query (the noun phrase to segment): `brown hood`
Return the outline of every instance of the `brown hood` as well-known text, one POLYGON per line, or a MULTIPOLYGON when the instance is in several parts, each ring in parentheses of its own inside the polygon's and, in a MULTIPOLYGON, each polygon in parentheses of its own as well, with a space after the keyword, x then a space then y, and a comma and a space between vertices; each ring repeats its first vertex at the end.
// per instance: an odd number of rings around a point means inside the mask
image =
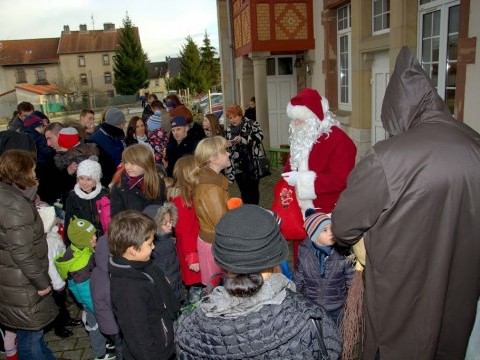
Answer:
POLYGON ((400 52, 397 58, 395 68, 386 90, 382 106, 381 117, 384 128, 391 135, 397 135, 426 121, 448 121, 452 119, 448 109, 442 99, 441 99, 431 81, 413 54, 407 47, 403 47, 400 52))

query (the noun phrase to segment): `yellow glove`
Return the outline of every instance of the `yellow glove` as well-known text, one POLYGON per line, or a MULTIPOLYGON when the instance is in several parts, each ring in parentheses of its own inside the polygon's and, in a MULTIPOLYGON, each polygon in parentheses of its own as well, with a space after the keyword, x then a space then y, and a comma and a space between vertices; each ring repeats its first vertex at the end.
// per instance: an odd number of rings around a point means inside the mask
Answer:
POLYGON ((355 270, 358 271, 363 271, 366 261, 366 251, 363 236, 352 248, 356 258, 355 270))

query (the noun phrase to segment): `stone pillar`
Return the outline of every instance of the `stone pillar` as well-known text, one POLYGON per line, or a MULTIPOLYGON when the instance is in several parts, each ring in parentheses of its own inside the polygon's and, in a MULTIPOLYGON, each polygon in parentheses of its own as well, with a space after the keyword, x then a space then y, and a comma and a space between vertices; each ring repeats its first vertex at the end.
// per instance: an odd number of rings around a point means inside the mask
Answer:
POLYGON ((254 87, 256 100, 256 115, 264 134, 264 138, 263 142, 266 147, 270 147, 270 133, 269 128, 267 88, 266 64, 266 60, 271 54, 267 52, 259 52, 250 54, 250 58, 253 60, 254 87))
POLYGON ((403 46, 407 46, 416 54, 417 40, 418 3, 417 0, 407 0, 405 1, 396 1, 390 2, 391 6, 390 13, 391 14, 390 21, 390 37, 389 41, 390 49, 390 69, 393 71, 398 53, 403 46))
POLYGON ((232 48, 233 44, 231 29, 231 17, 230 13, 231 9, 230 7, 231 0, 217 0, 217 11, 218 33, 223 35, 219 37, 219 54, 221 61, 220 60, 221 80, 224 106, 228 106, 228 104, 232 104, 235 102, 236 94, 236 81, 234 69, 234 52, 232 48))
POLYGON ((250 98, 254 95, 254 81, 253 64, 252 60, 245 56, 235 58, 235 64, 237 84, 236 95, 235 101, 233 103, 240 105, 244 109, 248 106, 250 98))

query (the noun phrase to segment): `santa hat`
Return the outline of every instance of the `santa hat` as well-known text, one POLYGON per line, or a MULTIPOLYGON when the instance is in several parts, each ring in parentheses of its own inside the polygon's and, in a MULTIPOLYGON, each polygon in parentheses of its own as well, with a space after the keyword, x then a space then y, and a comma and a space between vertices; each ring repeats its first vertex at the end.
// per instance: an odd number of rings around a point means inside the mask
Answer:
POLYGON ((317 90, 309 88, 305 88, 292 98, 287 106, 287 116, 292 119, 296 119, 305 120, 313 118, 322 121, 325 117, 326 112, 329 111, 329 107, 328 100, 320 95, 317 90))
POLYGON ((61 129, 58 136, 58 142, 59 146, 66 149, 70 149, 74 147, 79 144, 80 140, 79 134, 77 130, 73 127, 67 127, 62 129, 61 129))

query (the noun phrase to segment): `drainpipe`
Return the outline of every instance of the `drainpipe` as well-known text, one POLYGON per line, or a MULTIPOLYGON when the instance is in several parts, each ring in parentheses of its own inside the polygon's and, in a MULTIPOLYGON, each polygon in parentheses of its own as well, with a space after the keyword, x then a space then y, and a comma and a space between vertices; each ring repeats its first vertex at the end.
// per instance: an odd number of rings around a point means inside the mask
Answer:
MULTIPOLYGON (((229 38, 230 43, 229 45, 231 53, 230 61, 230 65, 232 77, 231 82, 231 87, 230 91, 233 96, 233 102, 236 102, 237 97, 235 84, 236 84, 235 61, 235 54, 233 38, 232 26, 233 20, 232 22, 233 15, 231 11, 231 0, 226 0, 227 14, 228 40, 229 38)), ((226 105, 224 100, 224 107, 226 105)))

